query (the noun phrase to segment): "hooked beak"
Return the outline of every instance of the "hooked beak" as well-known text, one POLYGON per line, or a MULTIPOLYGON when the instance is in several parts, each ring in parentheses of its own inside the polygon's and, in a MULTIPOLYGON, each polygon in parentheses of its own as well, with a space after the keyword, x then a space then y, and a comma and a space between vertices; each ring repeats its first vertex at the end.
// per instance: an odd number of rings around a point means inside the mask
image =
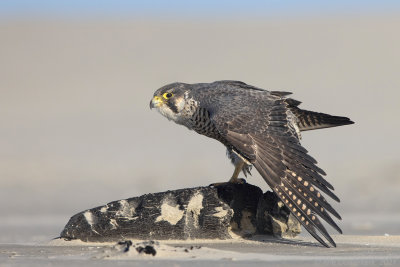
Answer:
POLYGON ((158 96, 154 96, 152 100, 150 102, 150 109, 157 108, 161 105, 163 104, 163 103, 162 99, 158 96))

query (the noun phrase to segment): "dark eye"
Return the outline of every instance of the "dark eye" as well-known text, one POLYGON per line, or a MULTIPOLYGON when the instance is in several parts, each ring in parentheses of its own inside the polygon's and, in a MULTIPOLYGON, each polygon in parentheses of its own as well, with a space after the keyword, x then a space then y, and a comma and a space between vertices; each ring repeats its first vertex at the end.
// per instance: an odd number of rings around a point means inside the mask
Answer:
POLYGON ((166 99, 168 99, 172 97, 173 95, 173 93, 169 92, 165 93, 164 92, 163 97, 166 99))

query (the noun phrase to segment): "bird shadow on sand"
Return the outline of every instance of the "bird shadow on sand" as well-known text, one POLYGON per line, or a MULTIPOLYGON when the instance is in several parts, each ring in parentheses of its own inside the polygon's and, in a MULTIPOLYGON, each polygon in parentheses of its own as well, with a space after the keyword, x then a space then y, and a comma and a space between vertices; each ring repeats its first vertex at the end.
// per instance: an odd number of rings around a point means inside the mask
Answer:
POLYGON ((288 239, 271 236, 265 235, 257 235, 251 237, 245 238, 248 240, 254 241, 262 243, 280 244, 291 245, 309 247, 317 247, 324 248, 324 246, 320 245, 321 244, 309 242, 296 239, 288 239))

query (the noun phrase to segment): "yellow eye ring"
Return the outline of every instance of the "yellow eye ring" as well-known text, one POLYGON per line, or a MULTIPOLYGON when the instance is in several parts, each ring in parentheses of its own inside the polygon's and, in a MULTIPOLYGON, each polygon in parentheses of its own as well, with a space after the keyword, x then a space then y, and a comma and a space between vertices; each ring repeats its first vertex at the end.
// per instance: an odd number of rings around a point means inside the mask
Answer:
POLYGON ((172 97, 173 95, 173 93, 169 92, 167 92, 163 94, 163 97, 166 99, 168 99, 172 97))

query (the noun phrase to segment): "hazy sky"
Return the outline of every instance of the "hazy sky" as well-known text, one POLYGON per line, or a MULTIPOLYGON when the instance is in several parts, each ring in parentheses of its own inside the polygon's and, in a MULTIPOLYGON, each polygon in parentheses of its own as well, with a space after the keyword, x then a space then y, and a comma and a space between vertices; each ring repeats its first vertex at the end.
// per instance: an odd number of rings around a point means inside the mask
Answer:
POLYGON ((7 16, 44 15, 57 16, 63 15, 70 16, 92 15, 97 16, 143 15, 172 16, 176 15, 183 16, 232 16, 245 15, 264 16, 326 14, 333 13, 355 14, 369 12, 367 13, 386 12, 400 9, 400 1, 392 0, 373 1, 371 0, 354 0, 320 1, 314 0, 292 1, 284 1, 270 0, 266 1, 254 0, 245 1, 231 0, 222 0, 216 1, 210 0, 196 1, 174 0, 165 1, 163 0, 142 0, 132 1, 116 0, 112 1, 100 0, 95 1, 83 0, 56 1, 50 0, 39 0, 35 1, 27 0, 2 0, 0 3, 0 14, 2 17, 7 16))

